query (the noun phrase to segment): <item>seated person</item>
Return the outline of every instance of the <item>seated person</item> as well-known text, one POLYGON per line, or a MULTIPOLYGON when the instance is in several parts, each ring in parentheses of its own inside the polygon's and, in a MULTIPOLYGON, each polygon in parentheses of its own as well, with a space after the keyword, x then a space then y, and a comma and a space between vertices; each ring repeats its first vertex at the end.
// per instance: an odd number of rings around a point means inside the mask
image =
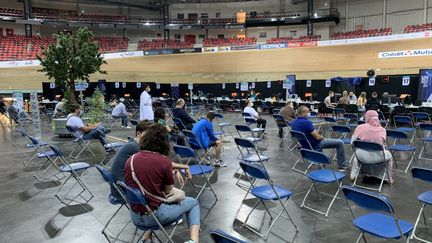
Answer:
POLYGON ((349 104, 354 104, 354 106, 357 102, 357 98, 355 94, 351 91, 349 93, 349 104))
POLYGON ((262 128, 265 129, 266 125, 266 120, 261 118, 259 114, 253 107, 254 104, 252 100, 248 100, 247 102, 247 106, 245 107, 243 112, 246 113, 250 114, 252 117, 252 118, 256 119, 257 125, 257 126, 262 128))
MULTIPOLYGON (((200 219, 200 209, 198 201, 191 197, 187 197, 181 202, 168 204, 153 196, 164 197, 172 193, 174 182, 173 175, 178 173, 177 170, 173 174, 174 165, 167 156, 170 150, 166 128, 159 124, 153 124, 142 137, 140 141, 140 147, 141 151, 129 158, 125 166, 125 182, 128 186, 139 189, 137 182, 148 192, 145 195, 148 205, 162 225, 172 222, 184 214, 187 216, 191 240, 196 243, 199 243, 200 219), (132 175, 131 165, 133 158, 133 164, 134 172, 136 176, 136 181, 132 175)), ((130 212, 132 221, 136 224, 149 227, 156 224, 153 218, 142 205, 132 205, 130 212)), ((151 242, 151 232, 146 232, 145 237, 146 242, 151 242)), ((188 168, 186 165, 181 165, 181 169, 188 168)))
POLYGON ((64 110, 64 106, 66 102, 66 99, 64 98, 59 102, 57 103, 54 109, 54 117, 58 117, 66 115, 63 113, 65 112, 64 110))
MULTIPOLYGON (((139 122, 135 129, 135 133, 136 137, 125 144, 121 147, 112 159, 111 172, 113 175, 115 182, 120 181, 124 181, 124 170, 126 162, 129 158, 131 156, 136 153, 140 151, 139 143, 141 138, 149 128, 152 123, 148 121, 144 120, 144 121, 139 122)), ((111 191, 112 196, 117 198, 121 198, 118 192, 112 186, 111 191)))
POLYGON ((14 103, 13 99, 10 103, 9 107, 8 107, 7 111, 9 115, 9 118, 15 121, 17 121, 19 117, 19 111, 15 105, 15 101, 14 103))
POLYGON ((5 104, 4 101, 4 97, 2 96, 0 96, 0 114, 4 114, 6 113, 6 109, 7 109, 5 104))
POLYGON ((192 129, 194 123, 196 123, 196 121, 188 115, 184 108, 185 104, 185 103, 184 99, 178 99, 176 105, 176 106, 173 110, 173 116, 178 119, 180 119, 185 127, 185 129, 190 130, 192 129))
MULTIPOLYGON (((279 112, 279 114, 283 116, 284 120, 290 122, 295 119, 296 115, 295 111, 293 107, 293 103, 292 101, 288 101, 284 107, 283 106, 279 112)), ((282 138, 283 138, 283 128, 279 128, 279 137, 282 138)), ((277 124, 280 125, 285 125, 283 124, 277 124)), ((278 123, 282 121, 277 121, 278 123)))
POLYGON ((379 98, 378 100, 377 92, 372 92, 372 97, 368 100, 367 101, 366 105, 378 106, 376 107, 379 108, 381 104, 379 98))
POLYGON ((116 104, 112 111, 112 117, 115 118, 121 118, 122 120, 122 128, 126 128, 128 129, 132 128, 128 125, 129 121, 129 114, 126 110, 126 107, 123 102, 124 102, 124 98, 120 98, 118 103, 116 103, 116 104))
MULTIPOLYGON (((377 143, 382 144, 385 149, 386 143, 386 139, 387 137, 385 128, 382 127, 380 122, 378 113, 374 110, 370 110, 365 113, 364 119, 365 118, 366 123, 360 125, 356 128, 352 137, 352 141, 358 140, 377 143)), ((362 171, 360 172, 358 164, 357 159, 354 159, 352 165, 350 176, 350 180, 354 180, 357 174, 360 173, 374 177, 381 179, 384 171, 384 167, 370 166, 362 166, 362 171)), ((385 157, 387 161, 387 165, 389 180, 390 184, 394 182, 394 174, 393 169, 394 161, 390 152, 391 151, 385 150, 385 157)), ((362 153, 360 152, 356 155, 364 157, 366 158, 362 161, 368 161, 368 159, 373 159, 375 156, 371 152, 365 151, 362 153)), ((379 158, 380 155, 375 155, 379 158)))
POLYGON ((166 120, 168 116, 167 115, 163 107, 159 107, 155 109, 154 114, 154 122, 162 125, 165 126, 168 132, 169 136, 169 141, 174 142, 179 145, 186 145, 184 136, 180 135, 177 127, 173 127, 173 128, 167 124, 166 120))
POLYGON ((324 103, 326 107, 326 108, 330 109, 334 109, 336 107, 332 104, 331 99, 332 98, 334 97, 334 93, 333 91, 329 91, 328 96, 324 99, 324 103))
POLYGON ((76 129, 76 136, 81 137, 85 140, 92 139, 98 139, 104 148, 107 149, 106 146, 108 142, 106 139, 106 134, 110 132, 110 130, 105 128, 99 123, 91 125, 85 125, 83 121, 80 117, 81 111, 81 106, 78 104, 70 104, 70 113, 67 118, 67 124, 65 125, 72 127, 76 129))
POLYGON ((342 97, 339 98, 338 104, 344 105, 348 105, 350 100, 349 99, 348 93, 347 91, 343 91, 342 97))
POLYGON ((357 100, 357 105, 359 108, 363 108, 366 104, 367 102, 366 95, 367 97, 366 92, 361 92, 361 93, 358 99, 357 100))
MULTIPOLYGON (((205 150, 211 147, 215 148, 216 155, 216 159, 214 162, 214 166, 221 167, 227 167, 226 163, 221 160, 220 157, 222 146, 222 141, 215 136, 214 133, 213 126, 212 122, 215 117, 214 112, 209 112, 206 117, 198 121, 194 126, 192 131, 197 138, 205 150)), ((197 143, 193 145, 199 146, 197 143)))
POLYGON ((324 136, 320 135, 313 125, 312 122, 307 119, 309 110, 306 106, 300 106, 298 110, 298 115, 297 119, 292 122, 291 126, 291 130, 292 130, 304 133, 306 137, 311 145, 313 149, 322 149, 335 148, 337 149, 338 169, 341 170, 345 170, 347 169, 344 150, 344 144, 342 140, 338 139, 325 138, 324 136))

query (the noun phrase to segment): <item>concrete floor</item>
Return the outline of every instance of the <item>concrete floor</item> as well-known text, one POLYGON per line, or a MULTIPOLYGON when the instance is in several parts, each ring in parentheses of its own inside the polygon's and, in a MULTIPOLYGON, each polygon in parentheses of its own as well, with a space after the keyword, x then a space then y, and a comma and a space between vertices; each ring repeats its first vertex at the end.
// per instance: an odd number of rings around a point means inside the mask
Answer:
MULTIPOLYGON (((38 161, 28 168, 23 165, 24 155, 10 142, 13 141, 22 147, 26 141, 15 132, 3 127, 0 138, 0 242, 107 242, 101 232, 104 224, 118 207, 109 204, 107 200, 109 188, 95 168, 91 167, 83 179, 95 196, 88 204, 77 204, 69 207, 62 204, 54 196, 60 184, 50 181, 41 183, 36 181, 32 175, 42 161, 38 161)), ((288 210, 300 230, 296 236, 291 225, 283 218, 279 219, 267 241, 261 239, 249 230, 242 227, 242 223, 251 208, 252 200, 246 200, 240 211, 239 210, 245 191, 235 185, 237 178, 234 172, 238 169, 237 150, 232 139, 227 136, 222 157, 229 167, 218 169, 211 180, 219 199, 215 204, 212 194, 206 192, 200 197, 201 215, 201 242, 212 242, 208 234, 209 230, 218 228, 250 242, 293 242, 326 242, 355 242, 359 233, 351 224, 352 219, 343 197, 335 202, 328 218, 300 208, 303 197, 310 184, 309 180, 303 175, 293 172, 291 168, 298 155, 296 151, 290 153, 287 141, 281 142, 276 136, 275 122, 268 115, 268 134, 270 145, 264 153, 272 158, 266 166, 275 183, 290 189, 295 193, 288 204, 288 210)), ((414 222, 419 209, 419 204, 416 198, 419 193, 430 189, 430 185, 412 180, 411 176, 397 173, 395 185, 384 185, 383 194, 389 197, 398 215, 403 219, 414 222)), ((44 124, 42 138, 58 146, 67 152, 71 150, 71 139, 53 136, 49 125, 44 124)), ((249 223, 256 227, 268 227, 269 218, 261 207, 249 218, 249 223)), ((128 211, 124 209, 118 218, 113 221, 112 228, 116 233, 129 219, 128 211)), ((178 227, 174 242, 183 242, 189 239, 185 223, 178 227)), ((111 135, 125 139, 129 136, 133 136, 133 130, 125 130, 115 129, 111 135)), ((130 224, 120 238, 125 241, 129 241, 133 238, 134 226, 130 224)), ((97 158, 90 157, 79 159, 94 164, 102 159, 103 154, 99 152, 97 158)), ((326 197, 324 203, 315 200, 313 193, 310 202, 314 205, 323 206, 329 202, 326 197)), ((431 231, 421 226, 421 235, 432 239, 431 231)), ((238 123, 243 123, 242 119, 237 119, 229 114, 227 118, 238 123)), ((325 186, 322 190, 330 192, 334 190, 335 186, 325 186)), ((100 150, 100 145, 96 141, 91 146, 96 150, 100 150)), ((377 240, 373 237, 366 236, 372 242, 386 242, 377 240)), ((193 196, 190 185, 186 189, 188 194, 193 196)), ((279 209, 274 203, 270 203, 270 208, 279 209)), ((427 162, 423 162, 424 167, 431 167, 427 162)), ((351 184, 345 178, 344 184, 351 184)))

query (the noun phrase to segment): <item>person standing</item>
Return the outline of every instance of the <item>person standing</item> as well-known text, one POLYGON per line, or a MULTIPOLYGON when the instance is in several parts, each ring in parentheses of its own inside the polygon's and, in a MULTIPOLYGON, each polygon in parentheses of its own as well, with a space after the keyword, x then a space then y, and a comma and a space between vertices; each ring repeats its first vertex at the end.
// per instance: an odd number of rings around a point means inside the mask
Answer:
POLYGON ((145 84, 144 87, 144 91, 141 93, 140 98, 140 120, 146 120, 153 121, 154 119, 154 115, 152 105, 152 100, 150 94, 149 96, 150 88, 148 84, 145 84))

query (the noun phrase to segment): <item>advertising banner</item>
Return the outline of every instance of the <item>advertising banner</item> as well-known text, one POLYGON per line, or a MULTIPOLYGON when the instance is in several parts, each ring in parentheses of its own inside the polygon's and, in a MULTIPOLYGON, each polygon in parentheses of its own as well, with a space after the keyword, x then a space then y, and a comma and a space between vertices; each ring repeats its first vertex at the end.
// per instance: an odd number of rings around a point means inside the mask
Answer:
POLYGON ((231 51, 236 50, 246 50, 257 49, 257 45, 245 45, 241 46, 232 46, 230 47, 231 51))
POLYGON ((427 56, 431 56, 432 54, 432 50, 430 47, 429 49, 425 49, 407 50, 395 51, 379 52, 378 54, 378 58, 397 58, 408 57, 427 56))
POLYGON ((175 54, 182 53, 193 53, 202 52, 202 48, 183 48, 179 49, 173 49, 173 53, 175 54))
POLYGON ((287 48, 288 46, 288 44, 286 43, 280 43, 276 44, 259 44, 257 49, 274 49, 287 48))
POLYGON ((288 43, 288 48, 293 48, 304 47, 308 47, 317 46, 317 42, 315 41, 312 41, 308 42, 292 42, 288 43))

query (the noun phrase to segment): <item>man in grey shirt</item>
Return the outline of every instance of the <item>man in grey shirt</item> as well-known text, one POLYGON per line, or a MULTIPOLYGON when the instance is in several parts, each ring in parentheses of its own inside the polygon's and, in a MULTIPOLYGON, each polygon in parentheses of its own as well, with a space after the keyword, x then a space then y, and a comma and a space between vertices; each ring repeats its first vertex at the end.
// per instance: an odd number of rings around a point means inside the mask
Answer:
MULTIPOLYGON (((124 181, 124 172, 125 164, 129 157, 136 153, 140 151, 139 143, 141 138, 144 134, 146 130, 150 127, 152 123, 146 120, 139 123, 136 127, 136 137, 127 143, 123 145, 112 159, 111 172, 113 175, 115 182, 120 181, 124 181)), ((114 189, 116 188, 111 187, 111 195, 117 198, 121 198, 120 194, 114 189)))

